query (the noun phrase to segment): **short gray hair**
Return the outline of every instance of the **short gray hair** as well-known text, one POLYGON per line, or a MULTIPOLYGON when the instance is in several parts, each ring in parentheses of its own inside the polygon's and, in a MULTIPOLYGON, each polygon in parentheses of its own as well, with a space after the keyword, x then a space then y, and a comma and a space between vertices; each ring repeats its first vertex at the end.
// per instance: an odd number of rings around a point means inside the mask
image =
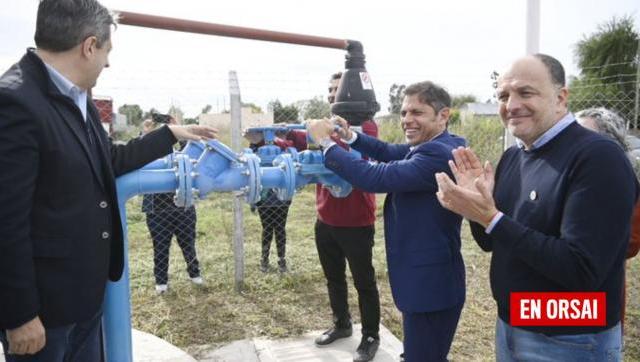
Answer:
POLYGON ((623 118, 613 111, 607 109, 602 107, 590 108, 582 110, 576 113, 576 118, 589 118, 593 119, 597 126, 600 133, 613 140, 621 146, 625 152, 629 152, 629 145, 626 140, 627 131, 626 124, 623 118))
POLYGON ((590 108, 579 111, 575 115, 579 118, 591 118, 596 124, 598 128, 598 132, 616 142, 624 150, 632 165, 637 179, 640 181, 640 160, 632 153, 629 145, 626 139, 627 133, 627 128, 625 120, 615 112, 602 107, 590 108))
POLYGON ((117 21, 116 16, 96 0, 41 0, 38 8, 36 28, 34 39, 38 48, 54 52, 66 51, 76 46, 90 36, 95 36, 97 40, 97 45, 100 49, 111 37, 111 27, 116 25, 117 21))

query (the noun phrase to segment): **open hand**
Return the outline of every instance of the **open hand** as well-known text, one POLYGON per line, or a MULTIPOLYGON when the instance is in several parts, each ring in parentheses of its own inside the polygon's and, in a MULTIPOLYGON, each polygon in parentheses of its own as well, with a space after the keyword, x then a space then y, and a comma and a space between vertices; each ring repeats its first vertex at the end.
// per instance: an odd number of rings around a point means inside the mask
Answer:
POLYGON ((494 186, 494 173, 489 161, 482 168, 479 160, 470 148, 459 148, 454 151, 454 158, 455 162, 451 161, 449 163, 457 183, 452 180, 447 174, 442 172, 435 175, 439 190, 436 194, 441 205, 446 208, 486 227, 498 212, 492 195, 494 186))
POLYGON ((209 126, 199 125, 168 125, 169 128, 178 141, 184 141, 191 140, 195 141, 208 140, 214 139, 217 137, 218 129, 209 126))

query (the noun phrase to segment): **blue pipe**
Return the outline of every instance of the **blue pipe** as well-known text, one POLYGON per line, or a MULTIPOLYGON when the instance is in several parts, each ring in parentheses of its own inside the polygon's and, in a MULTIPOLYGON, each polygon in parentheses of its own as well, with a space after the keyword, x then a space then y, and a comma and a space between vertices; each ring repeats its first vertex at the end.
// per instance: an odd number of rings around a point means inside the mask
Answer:
POLYGON ((171 169, 165 170, 137 170, 119 177, 116 182, 118 203, 124 239, 124 269, 120 281, 107 283, 104 305, 103 325, 105 358, 107 362, 129 362, 133 361, 131 337, 131 314, 128 257, 128 233, 126 213, 126 202, 135 195, 142 194, 168 192, 175 192, 177 185, 177 179, 175 171, 171 169))
POLYGON ((310 183, 324 183, 335 197, 344 197, 350 193, 352 187, 343 180, 324 167, 322 151, 304 151, 299 154, 295 152, 278 154, 272 161, 273 167, 260 167, 261 160, 249 150, 239 155, 220 142, 215 140, 205 143, 195 142, 185 148, 186 152, 174 154, 146 165, 143 169, 126 174, 117 179, 117 194, 124 239, 124 268, 122 278, 116 282, 108 282, 105 297, 103 323, 105 354, 107 362, 132 362, 131 320, 128 256, 128 232, 126 220, 126 202, 135 195, 153 193, 176 192, 176 204, 187 207, 192 204, 194 195, 204 198, 208 193, 241 190, 246 191, 246 201, 253 204, 259 201, 262 188, 274 188, 279 199, 288 200, 292 198, 296 189, 310 183), (198 161, 192 167, 195 157, 198 161))

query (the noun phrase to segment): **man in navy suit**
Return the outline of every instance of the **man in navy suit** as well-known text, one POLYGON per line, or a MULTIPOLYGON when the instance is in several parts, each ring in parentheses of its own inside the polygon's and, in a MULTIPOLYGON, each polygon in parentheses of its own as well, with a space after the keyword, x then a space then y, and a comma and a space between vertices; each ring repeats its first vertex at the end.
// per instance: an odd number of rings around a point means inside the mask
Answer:
POLYGON ((447 128, 450 112, 451 98, 443 88, 427 81, 414 84, 406 88, 401 111, 401 124, 407 144, 389 144, 349 129, 346 121, 337 117, 333 120, 341 126, 337 134, 356 150, 379 162, 373 164, 337 147, 330 137, 335 125, 329 120, 313 120, 307 125, 311 137, 324 148, 325 166, 358 188, 367 192, 388 193, 384 206, 385 237, 389 279, 394 300, 403 317, 405 359, 410 362, 419 361, 445 361, 447 357, 465 299, 465 271, 461 252, 460 231, 461 217, 443 208, 438 202, 435 173, 449 171, 448 161, 452 159, 452 150, 465 144, 465 139, 448 133, 447 128))
POLYGON ((102 128, 97 111, 91 100, 90 92, 102 70, 109 65, 108 56, 111 49, 110 31, 115 22, 111 13, 95 0, 42 0, 39 5, 35 38, 37 49, 28 49, 23 58, 0 77, 0 207, 0 338, 7 361, 58 361, 101 361, 100 338, 101 307, 107 279, 119 280, 123 269, 123 236, 116 197, 115 178, 169 153, 177 140, 212 138, 216 130, 202 126, 166 126, 121 146, 113 145, 102 128))

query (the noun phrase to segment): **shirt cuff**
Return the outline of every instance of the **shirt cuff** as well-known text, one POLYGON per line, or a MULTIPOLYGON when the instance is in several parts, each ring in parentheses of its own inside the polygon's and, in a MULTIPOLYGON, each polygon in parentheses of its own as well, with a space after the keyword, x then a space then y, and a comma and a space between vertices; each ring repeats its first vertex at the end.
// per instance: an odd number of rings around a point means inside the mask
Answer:
POLYGON ((492 219, 488 226, 486 227, 485 232, 486 234, 490 234, 491 232, 504 215, 502 212, 498 212, 492 219))
POLYGON ((344 140, 345 143, 349 145, 350 145, 356 141, 358 137, 358 133, 354 131, 352 131, 352 137, 348 140, 344 140))
POLYGON ((321 145, 323 151, 323 155, 326 155, 326 153, 329 149, 337 144, 336 142, 330 139, 326 139, 328 140, 324 140, 320 143, 320 147, 321 145))

